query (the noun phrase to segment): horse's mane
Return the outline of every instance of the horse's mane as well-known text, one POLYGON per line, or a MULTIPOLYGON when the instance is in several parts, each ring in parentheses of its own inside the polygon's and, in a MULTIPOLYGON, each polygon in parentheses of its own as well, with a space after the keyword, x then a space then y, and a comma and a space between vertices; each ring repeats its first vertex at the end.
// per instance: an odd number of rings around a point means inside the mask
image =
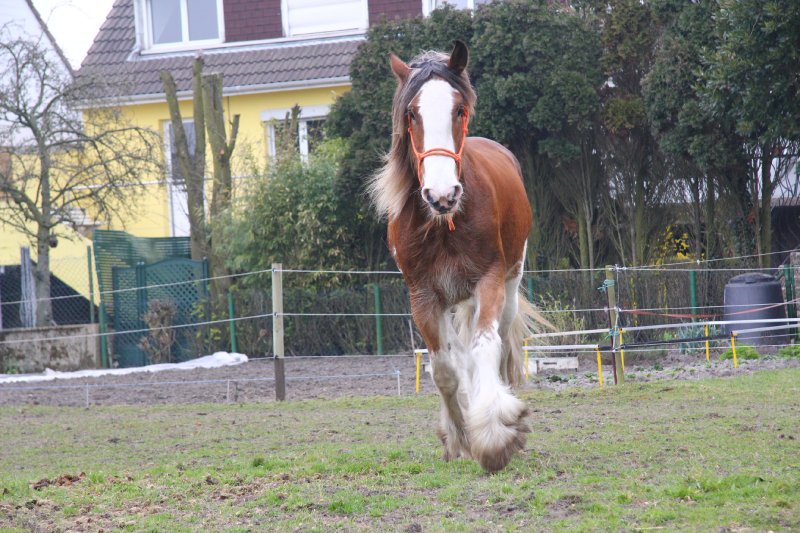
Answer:
POLYGON ((432 78, 441 78, 459 91, 472 113, 476 99, 475 93, 465 69, 457 74, 448 68, 449 55, 439 52, 427 51, 414 58, 409 65, 411 69, 408 77, 404 83, 399 84, 394 96, 392 112, 393 133, 391 149, 385 157, 384 166, 369 179, 367 189, 379 216, 393 218, 399 214, 405 204, 411 188, 417 183, 416 164, 411 153, 409 139, 407 134, 406 113, 408 106, 424 84, 432 78))

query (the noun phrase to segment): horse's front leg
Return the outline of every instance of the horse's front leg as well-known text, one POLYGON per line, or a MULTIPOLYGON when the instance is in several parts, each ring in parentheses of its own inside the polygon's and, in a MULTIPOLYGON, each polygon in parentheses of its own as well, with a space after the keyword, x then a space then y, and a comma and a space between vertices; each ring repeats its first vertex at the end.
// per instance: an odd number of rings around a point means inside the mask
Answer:
POLYGON ((470 384, 469 407, 466 420, 468 436, 472 454, 488 472, 500 470, 509 463, 514 453, 524 447, 528 428, 523 419, 529 414, 525 403, 515 397, 501 378, 502 342, 499 330, 506 299, 506 288, 502 273, 497 268, 477 284, 478 314, 470 354, 472 361, 472 372, 470 384))
POLYGON ((440 394, 441 401, 440 424, 438 434, 445 448, 444 457, 446 461, 458 458, 471 458, 466 435, 464 415, 465 408, 462 404, 464 398, 465 372, 459 362, 457 347, 458 340, 452 337, 452 327, 448 327, 443 310, 427 293, 411 294, 412 315, 429 349, 434 381, 440 394))

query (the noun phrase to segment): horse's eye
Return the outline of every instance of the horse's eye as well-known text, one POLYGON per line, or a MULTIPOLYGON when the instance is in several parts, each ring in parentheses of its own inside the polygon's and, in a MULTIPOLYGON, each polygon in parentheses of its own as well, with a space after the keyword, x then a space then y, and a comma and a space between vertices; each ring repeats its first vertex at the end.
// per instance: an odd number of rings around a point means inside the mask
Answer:
POLYGON ((463 117, 464 115, 465 109, 463 105, 457 108, 457 116, 459 117, 463 117))
POLYGON ((416 116, 413 111, 409 110, 408 113, 409 120, 413 123, 416 123, 417 119, 416 120, 416 116))

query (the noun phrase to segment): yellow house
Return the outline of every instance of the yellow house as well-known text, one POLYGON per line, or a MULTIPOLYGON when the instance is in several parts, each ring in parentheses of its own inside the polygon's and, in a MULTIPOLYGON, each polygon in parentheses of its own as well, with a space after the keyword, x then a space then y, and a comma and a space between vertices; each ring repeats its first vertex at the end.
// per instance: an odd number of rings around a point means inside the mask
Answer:
POLYGON ((192 62, 197 54, 202 54, 206 73, 219 72, 224 76, 223 101, 227 120, 237 114, 241 117, 233 162, 234 182, 248 179, 249 166, 241 163, 244 158, 263 166, 275 151, 275 125, 296 105, 301 107, 298 136, 300 154, 307 154, 323 135, 321 126, 334 100, 350 88, 349 65, 369 23, 384 15, 399 16, 422 14, 423 8, 421 1, 349 0, 334 3, 324 0, 120 0, 116 1, 76 76, 104 81, 97 86, 98 96, 121 109, 123 120, 162 133, 167 176, 151 176, 132 213, 120 221, 97 225, 109 229, 121 229, 140 237, 185 236, 189 231, 187 197, 173 147, 168 108, 160 77, 161 70, 167 70, 175 77, 183 120, 192 120, 191 82, 192 62), (406 14, 396 7, 411 6, 406 14))
POLYGON ((436 6, 433 1, 408 0, 116 0, 76 76, 103 80, 98 96, 121 108, 127 122, 156 130, 164 136, 167 176, 152 176, 132 216, 103 227, 124 230, 141 237, 189 235, 186 193, 173 151, 168 111, 160 78, 161 70, 169 70, 175 78, 184 121, 192 121, 191 85, 192 61, 197 54, 203 54, 206 72, 221 72, 224 80, 223 94, 226 119, 240 115, 239 133, 234 154, 234 181, 246 178, 247 169, 235 164, 245 156, 263 165, 275 151, 275 124, 296 104, 302 109, 297 132, 300 154, 307 154, 322 135, 321 125, 333 101, 350 87, 349 65, 369 25, 383 18, 419 16, 436 6))
MULTIPOLYGON (((189 235, 185 192, 172 148, 168 111, 159 72, 169 69, 176 81, 183 120, 191 120, 191 83, 192 61, 197 54, 203 54, 206 72, 223 73, 225 118, 240 115, 239 133, 233 163, 234 178, 246 179, 247 168, 236 166, 236 160, 246 156, 265 164, 275 151, 274 119, 282 119, 295 104, 302 109, 297 134, 300 154, 307 154, 322 135, 321 125, 334 99, 350 88, 349 65, 369 26, 383 19, 423 16, 442 4, 442 0, 116 0, 77 74, 109 83, 98 87, 98 96, 123 109, 123 117, 139 126, 151 127, 163 135, 168 175, 152 177, 134 213, 117 227, 141 237, 189 235)), ((467 0, 463 7, 473 7, 473 0, 467 0)))

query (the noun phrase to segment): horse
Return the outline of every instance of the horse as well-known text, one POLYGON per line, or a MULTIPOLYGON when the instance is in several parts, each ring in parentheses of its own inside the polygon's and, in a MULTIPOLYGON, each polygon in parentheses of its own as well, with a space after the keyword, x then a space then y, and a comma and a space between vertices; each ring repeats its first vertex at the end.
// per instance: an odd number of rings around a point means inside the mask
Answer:
POLYGON ((432 365, 433 379, 441 397, 439 437, 444 447, 444 461, 460 458, 477 460, 486 472, 501 471, 526 444, 528 407, 510 391, 522 378, 522 345, 535 320, 542 319, 519 291, 532 217, 519 163, 510 151, 492 140, 468 136, 468 127, 477 99, 466 69, 470 52, 462 41, 456 41, 450 55, 438 52, 425 52, 407 64, 391 53, 390 64, 397 81, 392 110, 393 140, 382 168, 370 178, 367 188, 377 212, 388 220, 388 247, 409 289, 412 316, 428 348, 432 365))

